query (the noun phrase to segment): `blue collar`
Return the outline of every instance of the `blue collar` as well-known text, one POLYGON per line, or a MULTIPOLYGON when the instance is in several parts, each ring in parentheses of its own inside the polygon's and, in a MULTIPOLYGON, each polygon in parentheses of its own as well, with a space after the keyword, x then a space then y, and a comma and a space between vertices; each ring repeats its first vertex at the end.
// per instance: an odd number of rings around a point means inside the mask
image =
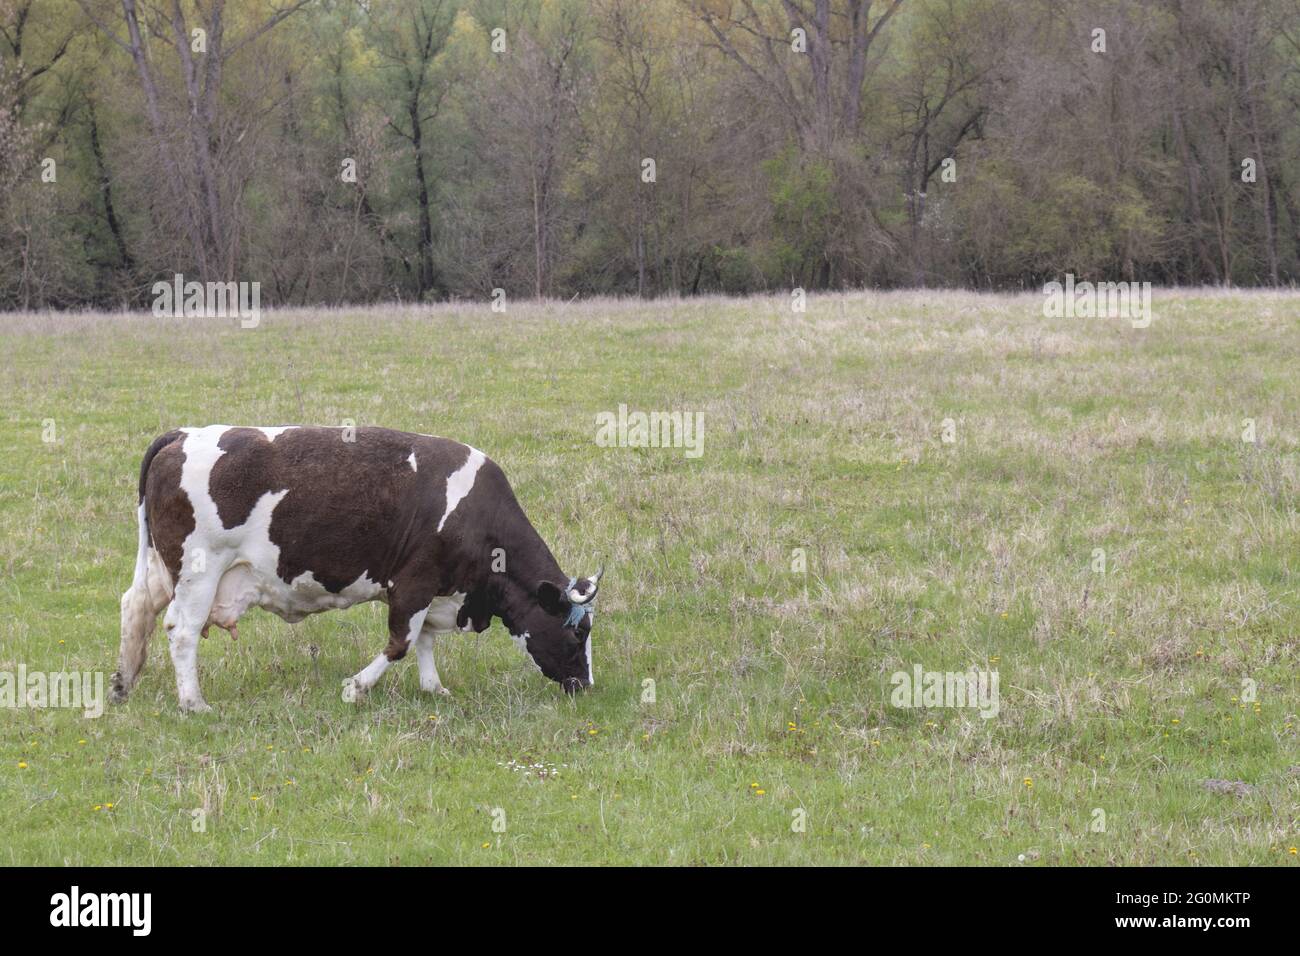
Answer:
MULTIPOLYGON (((565 627, 577 627, 584 615, 591 616, 594 612, 594 596, 592 600, 585 604, 573 604, 565 623, 565 627)), ((566 591, 571 590, 576 586, 576 578, 570 578, 566 591)))

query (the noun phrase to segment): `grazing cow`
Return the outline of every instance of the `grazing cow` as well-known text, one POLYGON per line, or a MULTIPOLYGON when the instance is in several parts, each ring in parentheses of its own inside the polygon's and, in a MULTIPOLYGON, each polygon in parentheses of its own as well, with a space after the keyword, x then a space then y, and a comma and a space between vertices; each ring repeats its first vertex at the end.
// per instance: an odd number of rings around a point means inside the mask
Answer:
POLYGON ((292 623, 314 613, 379 599, 389 605, 387 649, 344 684, 344 700, 357 700, 415 644, 422 691, 445 694, 433 659, 434 637, 457 629, 483 632, 497 616, 533 664, 570 693, 592 684, 590 632, 600 574, 578 580, 567 576, 527 519, 501 469, 478 450, 451 440, 377 428, 211 426, 176 430, 156 438, 143 457, 139 482, 139 541, 133 583, 122 597, 120 664, 112 680, 112 700, 123 701, 139 677, 157 616, 163 609, 182 711, 208 711, 197 681, 197 646, 213 623, 235 635, 238 620, 250 606, 264 607, 292 623))

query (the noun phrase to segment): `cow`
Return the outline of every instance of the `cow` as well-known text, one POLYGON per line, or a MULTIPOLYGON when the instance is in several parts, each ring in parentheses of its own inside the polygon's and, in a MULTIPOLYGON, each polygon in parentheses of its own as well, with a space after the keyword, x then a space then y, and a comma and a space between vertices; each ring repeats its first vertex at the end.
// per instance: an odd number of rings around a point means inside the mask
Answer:
POLYGON ((566 575, 521 508, 502 470, 478 449, 448 439, 375 427, 240 427, 215 425, 170 431, 154 440, 142 458, 138 489, 138 548, 132 585, 122 596, 120 664, 111 681, 111 700, 124 701, 140 676, 157 618, 162 609, 182 712, 209 711, 197 681, 198 642, 214 624, 236 637, 238 620, 251 607, 263 607, 292 623, 312 614, 374 600, 387 603, 388 644, 381 654, 343 684, 343 700, 358 701, 414 644, 423 692, 446 694, 433 659, 436 636, 457 630, 483 632, 498 617, 531 664, 570 694, 593 684, 591 628, 601 572, 580 579, 566 575))

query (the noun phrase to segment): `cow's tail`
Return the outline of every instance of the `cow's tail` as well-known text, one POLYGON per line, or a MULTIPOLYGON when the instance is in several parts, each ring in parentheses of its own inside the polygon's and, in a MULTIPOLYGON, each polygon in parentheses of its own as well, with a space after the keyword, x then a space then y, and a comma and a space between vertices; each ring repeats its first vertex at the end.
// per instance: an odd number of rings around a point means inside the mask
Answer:
POLYGON ((124 701, 135 684, 145 664, 150 638, 165 600, 160 602, 159 596, 170 591, 170 582, 150 582, 150 537, 145 496, 146 480, 151 462, 159 451, 181 436, 181 432, 171 432, 156 439, 147 450, 141 463, 137 509, 138 541, 134 573, 131 585, 121 598, 121 642, 118 669, 112 677, 111 699, 115 702, 124 701))

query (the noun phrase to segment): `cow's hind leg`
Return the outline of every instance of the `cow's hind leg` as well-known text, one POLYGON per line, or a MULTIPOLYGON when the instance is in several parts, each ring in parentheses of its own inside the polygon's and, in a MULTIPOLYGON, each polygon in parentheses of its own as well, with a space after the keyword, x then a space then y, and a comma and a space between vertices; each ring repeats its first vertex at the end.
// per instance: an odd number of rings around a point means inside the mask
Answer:
POLYGON ((121 640, 118 667, 111 679, 111 701, 115 703, 124 702, 135 685, 147 659, 149 642, 156 625, 158 615, 166 605, 166 597, 160 600, 145 587, 133 586, 121 596, 121 640))
POLYGON ((212 710, 202 697, 198 681, 197 656, 200 633, 207 623, 221 575, 220 571, 208 571, 182 580, 177 584, 173 598, 164 619, 176 677, 179 708, 185 712, 204 712, 212 710))
POLYGON ((429 609, 427 601, 417 610, 410 610, 408 605, 390 600, 389 617, 388 621, 390 637, 389 643, 385 650, 357 674, 344 681, 342 695, 344 702, 355 702, 364 696, 377 682, 392 662, 402 659, 420 634, 429 609))
POLYGON ((147 659, 148 647, 158 616, 171 598, 171 579, 157 552, 150 546, 146 521, 145 509, 142 503, 138 510, 139 541, 136 565, 132 586, 121 596, 120 639, 119 665, 111 680, 110 700, 115 703, 123 703, 135 685, 147 659))

